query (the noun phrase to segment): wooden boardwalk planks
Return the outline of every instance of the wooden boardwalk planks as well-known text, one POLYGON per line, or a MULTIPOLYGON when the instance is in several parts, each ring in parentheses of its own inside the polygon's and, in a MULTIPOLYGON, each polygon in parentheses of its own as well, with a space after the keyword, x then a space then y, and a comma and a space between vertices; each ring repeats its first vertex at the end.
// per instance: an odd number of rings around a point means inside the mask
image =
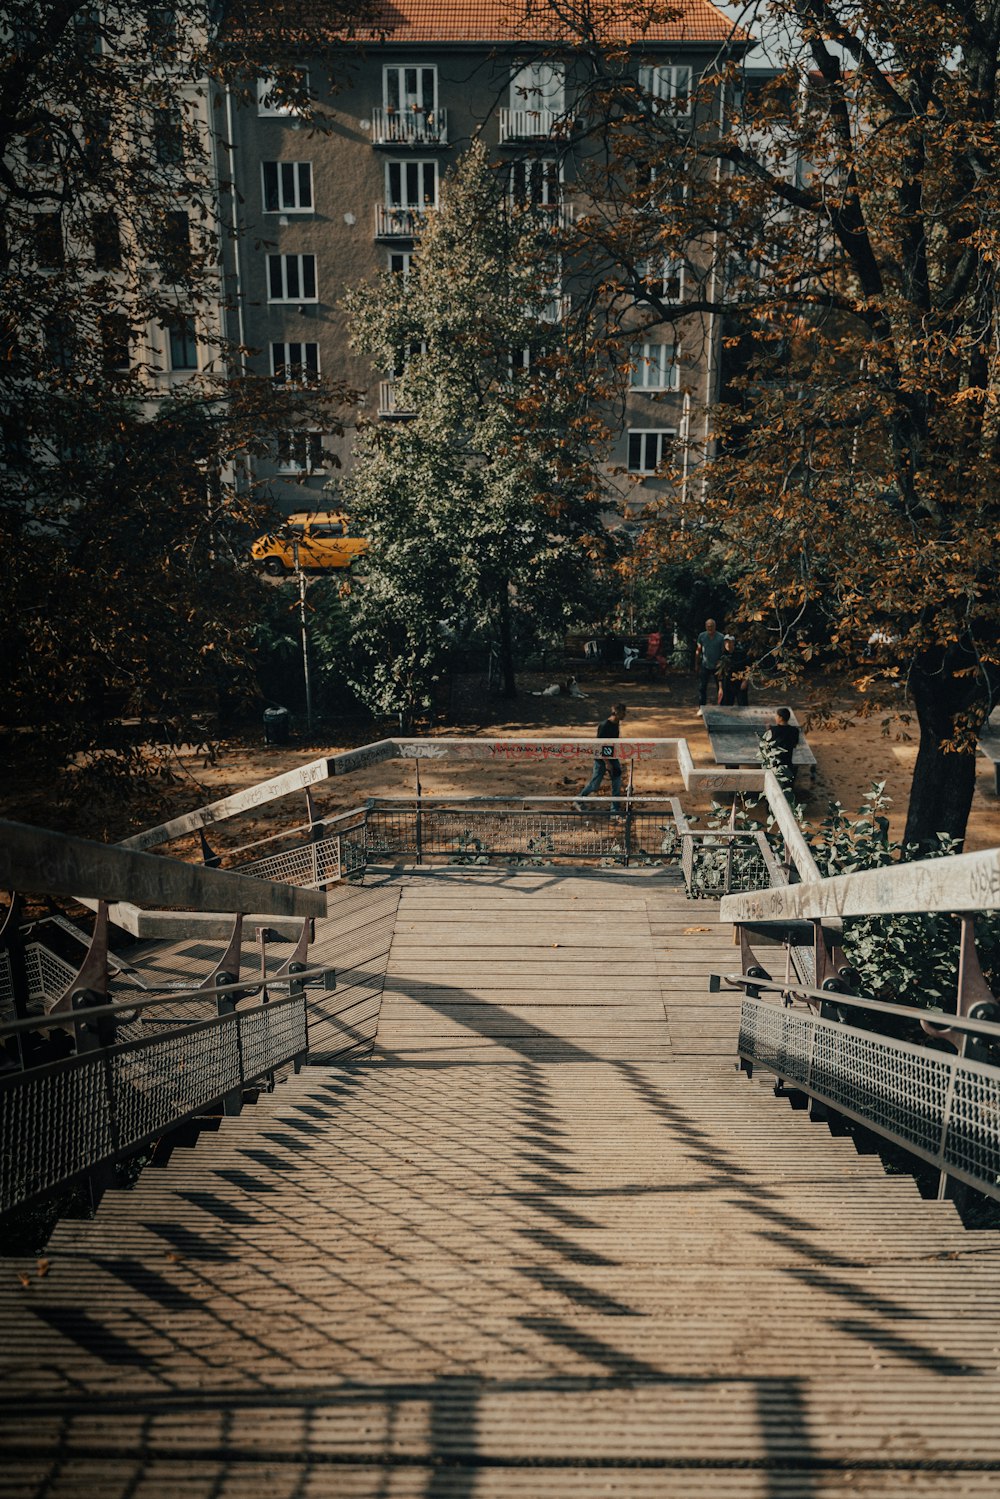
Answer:
POLYGON ((488 1059, 493 1048, 497 1057, 540 1056, 647 1059, 731 1052, 737 1012, 733 996, 708 994, 707 975, 714 968, 733 965, 732 937, 717 923, 715 906, 688 902, 676 872, 662 869, 529 872, 514 877, 491 870, 411 871, 403 891, 394 932, 378 1040, 379 1051, 394 1058, 488 1059), (675 1013, 672 1001, 679 993, 687 1003, 675 1013))
POLYGON ((379 1037, 370 1062, 310 1067, 160 1169, 147 1169, 131 1191, 107 1194, 95 1221, 60 1224, 42 1277, 33 1261, 0 1267, 0 1499, 525 1499, 801 1499, 993 1496, 1000 1459, 1000 1234, 965 1234, 951 1204, 922 1201, 915 1187, 735 1072, 736 999, 706 992, 707 972, 738 966, 714 903, 689 903, 673 877, 660 871, 524 874, 443 870, 344 890, 321 933, 325 960, 358 977, 318 1004, 370 990, 362 1024, 379 1037))

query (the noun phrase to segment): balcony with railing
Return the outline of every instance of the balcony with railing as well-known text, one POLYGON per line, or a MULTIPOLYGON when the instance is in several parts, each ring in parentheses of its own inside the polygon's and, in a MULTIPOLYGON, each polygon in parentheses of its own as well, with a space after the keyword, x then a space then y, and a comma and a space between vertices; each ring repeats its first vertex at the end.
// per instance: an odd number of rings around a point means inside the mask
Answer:
POLYGON ((571 134, 575 125, 574 119, 563 111, 543 108, 514 108, 504 107, 499 110, 499 140, 501 145, 562 138, 571 134))
POLYGON ((411 240, 417 238, 422 234, 428 213, 434 211, 434 205, 428 205, 421 208, 375 204, 375 238, 381 240, 411 240))
POLYGON ((416 415, 415 409, 409 404, 399 404, 397 397, 397 382, 390 380, 379 382, 378 414, 380 418, 391 419, 407 419, 416 415))
POLYGON ((515 199, 511 200, 513 213, 518 214, 531 215, 535 226, 543 231, 554 232, 571 229, 576 221, 577 211, 576 206, 565 202, 543 203, 515 199))
POLYGON ((415 106, 404 110, 388 108, 374 110, 372 116, 372 146, 411 147, 442 147, 448 145, 447 110, 441 109, 430 111, 415 106))

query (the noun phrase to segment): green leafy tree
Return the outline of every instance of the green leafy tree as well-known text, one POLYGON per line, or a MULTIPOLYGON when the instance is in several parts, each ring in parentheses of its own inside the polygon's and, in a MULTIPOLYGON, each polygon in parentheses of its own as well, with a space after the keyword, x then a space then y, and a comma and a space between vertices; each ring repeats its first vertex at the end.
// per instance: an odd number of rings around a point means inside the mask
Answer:
POLYGON ((440 209, 429 215, 407 278, 388 274, 348 296, 354 343, 392 377, 396 418, 364 429, 348 486, 348 504, 371 543, 366 584, 358 596, 355 636, 364 694, 374 708, 408 717, 429 699, 453 640, 482 630, 499 651, 505 692, 515 693, 515 634, 519 622, 544 633, 590 618, 596 566, 608 562, 610 541, 601 523, 602 494, 595 461, 606 432, 591 403, 600 386, 598 348, 563 323, 558 250, 531 208, 512 207, 481 145, 470 150, 444 185, 440 209))

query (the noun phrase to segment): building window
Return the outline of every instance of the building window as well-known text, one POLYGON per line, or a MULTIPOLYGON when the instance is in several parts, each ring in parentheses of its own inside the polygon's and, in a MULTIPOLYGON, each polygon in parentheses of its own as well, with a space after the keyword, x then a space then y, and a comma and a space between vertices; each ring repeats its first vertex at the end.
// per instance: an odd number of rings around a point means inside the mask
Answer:
POLYGON ((167 210, 161 215, 159 223, 159 235, 158 258, 161 272, 166 280, 178 281, 191 270, 190 218, 186 210, 167 210))
POLYGON ((420 210, 437 206, 437 162, 433 160, 414 160, 410 161, 389 161, 386 165, 386 203, 388 207, 420 210))
POLYGON ((659 66, 655 67, 640 67, 639 72, 639 85, 641 90, 659 105, 668 105, 677 114, 689 114, 691 107, 691 68, 686 66, 659 66))
POLYGON ((268 213, 307 213, 313 211, 312 172, 311 162, 262 162, 264 211, 268 213))
POLYGON ((319 347, 317 342, 280 342, 270 344, 272 378, 278 384, 304 385, 315 381, 319 375, 319 347))
POLYGON ((665 344, 645 343, 632 350, 633 368, 631 378, 631 387, 636 390, 676 390, 679 386, 679 370, 676 360, 677 351, 673 345, 665 344))
POLYGON ((434 114, 437 109, 437 69, 433 66, 408 66, 401 65, 384 67, 384 87, 383 98, 386 111, 396 114, 434 114))
POLYGON ((561 171, 559 163, 554 158, 523 158, 511 163, 509 171, 510 197, 512 203, 521 207, 555 207, 561 202, 561 171))
POLYGON ((179 165, 183 160, 184 153, 183 134, 183 121, 180 108, 171 108, 153 110, 153 150, 156 161, 163 165, 179 165))
POLYGON ((525 111, 545 115, 560 115, 564 108, 564 67, 560 64, 542 61, 530 64, 512 76, 510 87, 510 107, 512 111, 525 111))
POLYGON ((101 270, 111 270, 120 269, 122 262, 122 255, 120 231, 116 216, 113 211, 105 210, 95 214, 92 220, 92 234, 95 266, 101 270))
POLYGON ((322 444, 322 434, 316 431, 296 430, 284 434, 277 440, 277 467, 279 472, 291 474, 310 473, 325 468, 325 456, 322 444))
POLYGON ((649 295, 672 302, 681 302, 684 285, 684 269, 681 264, 665 257, 642 261, 636 267, 637 277, 649 295))
POLYGON ((184 316, 171 323, 167 329, 169 341, 169 366, 172 371, 183 371, 198 370, 198 349, 195 320, 192 316, 184 316))
POLYGON ((100 324, 103 368, 110 373, 129 369, 131 360, 131 344, 133 336, 133 330, 126 315, 115 312, 101 313, 100 324))
POLYGON ((270 302, 317 302, 316 259, 315 255, 267 255, 268 284, 268 298, 270 302))
POLYGON ((35 261, 38 267, 45 269, 58 269, 64 265, 64 247, 61 218, 58 213, 45 212, 34 215, 32 222, 35 261))
POLYGON ((45 319, 43 326, 43 335, 45 351, 52 366, 63 371, 69 371, 73 366, 75 355, 75 338, 73 326, 69 318, 62 316, 54 316, 45 319))
POLYGON ((177 45, 178 35, 177 13, 173 7, 160 6, 149 9, 147 24, 147 31, 150 44, 155 48, 163 50, 171 49, 177 45))
POLYGON ((268 117, 286 117, 298 115, 302 112, 288 97, 289 88, 308 92, 309 84, 308 70, 303 70, 295 74, 290 74, 287 79, 277 80, 271 76, 258 79, 257 90, 258 115, 268 117))
POLYGON ((111 115, 105 110, 91 106, 86 109, 81 120, 83 156, 90 170, 96 173, 110 163, 112 155, 113 121, 111 115))
POLYGON ((100 56, 103 51, 103 41, 99 8, 94 5, 86 5, 75 14, 73 24, 82 43, 82 50, 92 56, 100 56))
POLYGON ((676 434, 673 429, 628 429, 628 472, 636 474, 654 474, 669 454, 671 446, 676 434))
POLYGON ((408 250, 390 251, 387 258, 388 262, 388 268, 393 274, 401 276, 405 280, 409 277, 414 252, 408 250))

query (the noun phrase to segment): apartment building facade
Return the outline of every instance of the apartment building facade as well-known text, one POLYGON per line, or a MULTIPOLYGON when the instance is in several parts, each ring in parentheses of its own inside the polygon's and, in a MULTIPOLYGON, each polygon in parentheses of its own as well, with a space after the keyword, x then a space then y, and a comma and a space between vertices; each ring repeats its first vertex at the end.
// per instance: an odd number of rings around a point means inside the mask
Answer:
MULTIPOLYGON (((241 228, 224 240, 231 337, 247 348, 246 369, 284 384, 331 375, 366 393, 358 414, 363 421, 406 419, 395 407, 391 370, 376 370, 350 350, 343 291, 386 270, 405 276, 428 216, 436 211, 446 175, 474 138, 483 141, 511 193, 532 203, 545 223, 559 231, 589 209, 579 187, 587 133, 575 110, 586 67, 579 41, 560 32, 548 8, 526 7, 521 0, 396 0, 356 48, 325 36, 301 65, 321 127, 298 111, 267 78, 259 79, 255 100, 221 104, 218 132, 228 142, 241 228)), ((700 313, 657 328, 635 345, 620 429, 607 465, 609 500, 654 497, 665 488, 655 471, 672 450, 684 474, 700 450, 705 410, 717 391, 717 330, 700 313)), ((626 47, 639 87, 655 102, 683 117, 695 82, 732 40, 731 23, 706 0, 688 0, 675 18, 639 29, 623 19, 613 34, 626 47)), ((346 472, 351 467, 354 432, 350 425, 342 437, 301 430, 289 434, 262 470, 285 510, 325 507, 336 458, 346 472)), ((660 260, 647 267, 659 293, 669 300, 688 296, 683 267, 660 260)), ((555 289, 553 316, 572 316, 574 286, 569 282, 555 289)))

